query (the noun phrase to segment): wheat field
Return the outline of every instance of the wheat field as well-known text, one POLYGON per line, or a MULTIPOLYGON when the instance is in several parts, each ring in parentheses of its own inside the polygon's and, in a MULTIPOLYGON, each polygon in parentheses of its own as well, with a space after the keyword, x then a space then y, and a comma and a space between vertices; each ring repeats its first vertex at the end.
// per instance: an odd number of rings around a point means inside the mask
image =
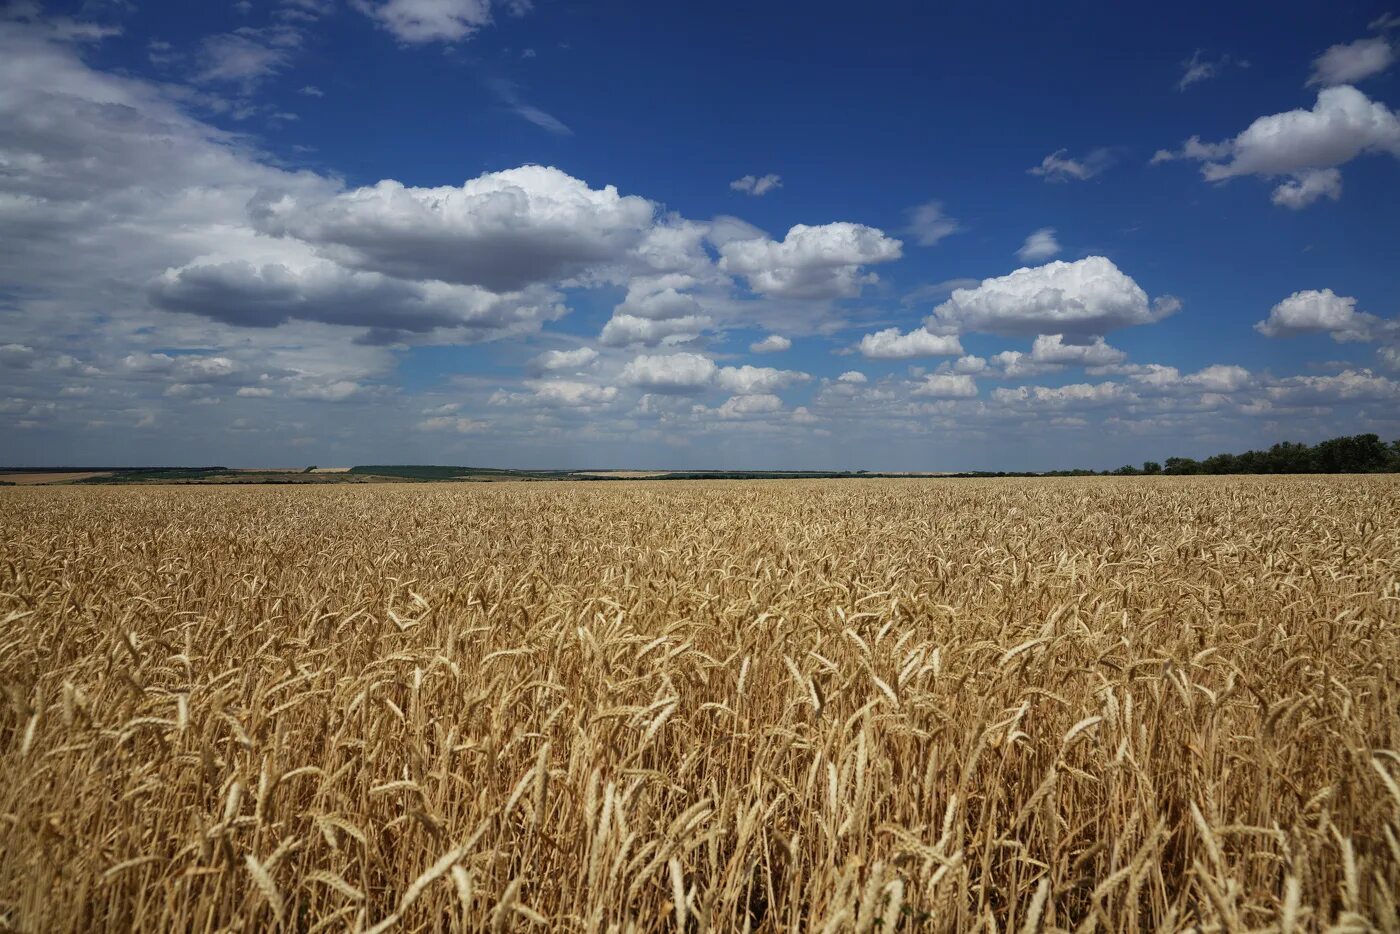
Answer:
POLYGON ((298 487, 7 489, 0 499, 0 928, 21 931, 665 931, 1400 930, 1400 481, 1393 477, 543 483, 298 487))

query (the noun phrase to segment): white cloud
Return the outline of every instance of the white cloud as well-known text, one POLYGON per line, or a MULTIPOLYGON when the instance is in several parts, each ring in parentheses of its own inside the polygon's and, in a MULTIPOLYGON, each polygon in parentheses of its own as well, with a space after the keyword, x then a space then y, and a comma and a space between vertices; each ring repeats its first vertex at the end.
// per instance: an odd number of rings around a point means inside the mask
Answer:
POLYGON ((721 270, 745 276, 753 291, 772 297, 802 299, 829 299, 854 296, 867 284, 877 281, 875 274, 861 272, 864 265, 890 261, 901 257, 901 243, 875 228, 847 222, 837 222, 818 226, 799 224, 792 227, 781 242, 765 238, 730 240, 719 247, 721 270))
POLYGON ((591 367, 598 357, 598 351, 588 347, 581 347, 568 351, 552 350, 541 353, 532 359, 531 367, 538 372, 576 371, 591 367))
POLYGON ((1217 365, 1206 366, 1199 371, 1184 378, 1183 382, 1192 387, 1215 393, 1234 393, 1248 385, 1251 379, 1249 371, 1243 367, 1232 365, 1217 365))
POLYGON ((569 407, 582 407, 609 403, 617 397, 618 393, 616 387, 599 385, 573 380, 552 379, 527 383, 528 387, 533 391, 535 400, 546 405, 569 407))
POLYGON ((1340 199, 1342 188, 1341 173, 1333 167, 1323 169, 1308 169, 1297 172, 1292 179, 1281 184, 1275 189, 1271 196, 1272 204, 1296 210, 1303 208, 1324 197, 1336 201, 1340 199))
POLYGON ((792 340, 777 334, 771 334, 758 341, 751 343, 749 347, 750 352, 757 353, 783 352, 789 350, 792 345, 792 340))
POLYGON ((709 386, 715 378, 718 369, 712 360, 699 354, 682 352, 668 355, 639 355, 625 366, 621 375, 622 382, 648 391, 660 393, 685 393, 696 392, 709 386))
POLYGON ((760 197, 773 190, 782 186, 781 177, 775 173, 761 176, 747 175, 731 182, 729 187, 733 190, 743 192, 756 197, 760 197))
POLYGON ((944 214, 942 202, 933 200, 910 209, 909 214, 910 219, 909 232, 913 234, 918 244, 922 246, 933 246, 946 237, 958 232, 962 229, 959 221, 944 214))
POLYGON ((1333 45, 1314 60, 1312 74, 1307 82, 1309 86, 1323 86, 1350 85, 1385 71, 1396 61, 1396 50, 1383 35, 1360 39, 1349 43, 1333 45))
POLYGON ((602 330, 599 339, 604 346, 624 346, 636 344, 654 345, 683 343, 694 340, 714 324, 709 316, 687 316, 676 318, 653 319, 624 314, 614 314, 602 330))
POLYGON ((807 373, 797 371, 747 365, 737 367, 724 367, 717 372, 717 383, 720 388, 738 395, 772 392, 811 379, 807 373))
POLYGON ((837 378, 838 382, 850 384, 863 384, 868 381, 866 376, 862 372, 852 370, 844 372, 837 378))
POLYGON ((964 350, 957 336, 934 334, 922 327, 903 334, 896 326, 863 336, 857 348, 863 356, 873 359, 909 359, 921 357, 958 355, 964 350))
POLYGON ((1092 338, 1118 328, 1153 323, 1176 311, 1180 304, 1167 296, 1150 303, 1144 290, 1105 257, 1093 256, 1073 262, 1055 261, 1039 267, 1023 268, 1001 277, 984 280, 976 289, 956 289, 947 301, 936 307, 926 326, 935 331, 978 331, 1012 336, 1038 334, 1063 334, 1068 341, 1092 338))
POLYGON ((714 414, 723 419, 734 419, 757 415, 767 415, 781 410, 783 403, 778 396, 771 394, 758 394, 754 395, 735 395, 714 410, 714 414))
POLYGON ((1024 386, 1012 388, 998 388, 992 391, 992 398, 1001 404, 1055 409, 1072 408, 1091 408, 1110 404, 1132 398, 1132 393, 1121 384, 1110 381, 1096 384, 1080 383, 1056 387, 1036 386, 1024 386))
POLYGON ((1037 230, 1028 235, 1022 247, 1017 250, 1016 256, 1024 262, 1034 262, 1046 259, 1061 252, 1061 247, 1056 238, 1054 228, 1046 227, 1037 230))
POLYGON ((1388 330, 1393 331, 1395 327, 1376 316, 1356 310, 1356 298, 1336 295, 1331 289, 1297 291, 1273 306, 1267 319, 1254 324, 1255 330, 1268 337, 1287 337, 1310 333, 1329 333, 1336 342, 1375 340, 1388 330))
POLYGON ((975 397, 978 392, 975 380, 972 376, 964 374, 933 374, 925 377, 911 392, 912 396, 942 399, 959 399, 975 397))
POLYGON ((1031 359, 1038 363, 1057 365, 1103 366, 1121 363, 1128 357, 1124 352, 1107 344, 1101 336, 1086 344, 1066 344, 1061 334, 1037 336, 1032 346, 1031 359))
POLYGON ((298 93, 307 96, 321 98, 319 97, 324 97, 324 91, 315 85, 306 85, 301 88, 298 93))
POLYGON ((532 5, 528 0, 516 0, 503 4, 487 0, 351 0, 353 6, 372 18, 403 43, 420 43, 436 41, 453 42, 469 38, 482 28, 493 22, 493 5, 502 7, 517 16, 528 11, 532 5))
POLYGON ((529 165, 503 171, 486 173, 458 187, 414 188, 389 179, 320 200, 288 195, 260 200, 250 210, 261 231, 278 236, 293 236, 314 245, 329 258, 355 268, 403 278, 427 278, 503 291, 578 274, 595 265, 622 261, 652 225, 654 205, 637 196, 621 196, 612 185, 597 190, 555 168, 529 165))
POLYGON ((1091 151, 1080 159, 1067 156, 1068 149, 1060 149, 1046 156, 1039 165, 1027 170, 1029 174, 1044 178, 1048 182, 1063 182, 1073 180, 1083 181, 1095 177, 1111 166, 1114 160, 1111 150, 1102 147, 1091 151))
POLYGON ((1313 405, 1344 402, 1400 400, 1400 382, 1376 375, 1368 369, 1353 370, 1349 369, 1337 374, 1325 376, 1294 376, 1279 380, 1266 390, 1267 398, 1276 404, 1289 405, 1313 405))
POLYGON ((1319 174, 1318 170, 1333 169, 1365 153, 1386 153, 1400 158, 1400 119, 1382 103, 1372 100, 1353 87, 1345 85, 1321 89, 1312 110, 1300 109, 1258 118, 1235 138, 1214 144, 1203 143, 1197 138, 1189 139, 1180 152, 1159 151, 1153 158, 1153 164, 1178 158, 1203 161, 1202 175, 1211 182, 1253 174, 1264 178, 1291 177, 1274 191, 1275 204, 1297 208, 1323 197, 1336 197, 1340 191, 1340 173, 1319 174))

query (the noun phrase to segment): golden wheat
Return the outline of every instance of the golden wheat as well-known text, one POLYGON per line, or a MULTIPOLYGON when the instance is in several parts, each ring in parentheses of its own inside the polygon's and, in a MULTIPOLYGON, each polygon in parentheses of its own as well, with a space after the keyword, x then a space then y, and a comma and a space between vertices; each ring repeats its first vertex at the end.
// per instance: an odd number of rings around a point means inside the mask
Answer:
POLYGON ((1317 930, 1400 931, 1400 481, 1389 477, 585 483, 291 488, 13 489, 0 502, 0 930, 576 931, 1317 930))

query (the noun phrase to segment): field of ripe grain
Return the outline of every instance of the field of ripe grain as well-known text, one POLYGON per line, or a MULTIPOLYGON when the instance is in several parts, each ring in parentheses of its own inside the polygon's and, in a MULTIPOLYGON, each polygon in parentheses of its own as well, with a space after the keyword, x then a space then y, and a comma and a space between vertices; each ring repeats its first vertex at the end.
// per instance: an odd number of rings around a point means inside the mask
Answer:
POLYGON ((621 931, 1397 930, 1400 840, 1400 478, 1328 477, 489 484, 298 487, 15 488, 0 494, 0 930, 621 931))

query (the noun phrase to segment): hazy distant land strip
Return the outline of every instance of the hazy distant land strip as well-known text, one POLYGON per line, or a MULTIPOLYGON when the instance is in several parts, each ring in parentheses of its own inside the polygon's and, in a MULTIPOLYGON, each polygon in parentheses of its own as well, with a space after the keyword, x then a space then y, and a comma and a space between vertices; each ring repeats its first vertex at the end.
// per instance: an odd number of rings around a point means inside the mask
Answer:
POLYGON ((799 470, 752 471, 715 469, 655 470, 617 469, 531 470, 485 467, 422 465, 365 465, 350 467, 255 468, 201 467, 57 467, 7 468, 0 471, 0 484, 24 486, 74 484, 193 483, 234 484, 505 481, 612 480, 942 478, 1180 475, 1377 473, 1400 472, 1400 440, 1384 442, 1374 433, 1328 439, 1313 445, 1283 441, 1264 451, 1219 454, 1200 460, 1170 456, 1164 463, 1145 461, 1140 468, 1131 464, 1112 470, 1071 469, 1038 473, 995 471, 920 472, 885 472, 862 470, 805 471, 799 470))

